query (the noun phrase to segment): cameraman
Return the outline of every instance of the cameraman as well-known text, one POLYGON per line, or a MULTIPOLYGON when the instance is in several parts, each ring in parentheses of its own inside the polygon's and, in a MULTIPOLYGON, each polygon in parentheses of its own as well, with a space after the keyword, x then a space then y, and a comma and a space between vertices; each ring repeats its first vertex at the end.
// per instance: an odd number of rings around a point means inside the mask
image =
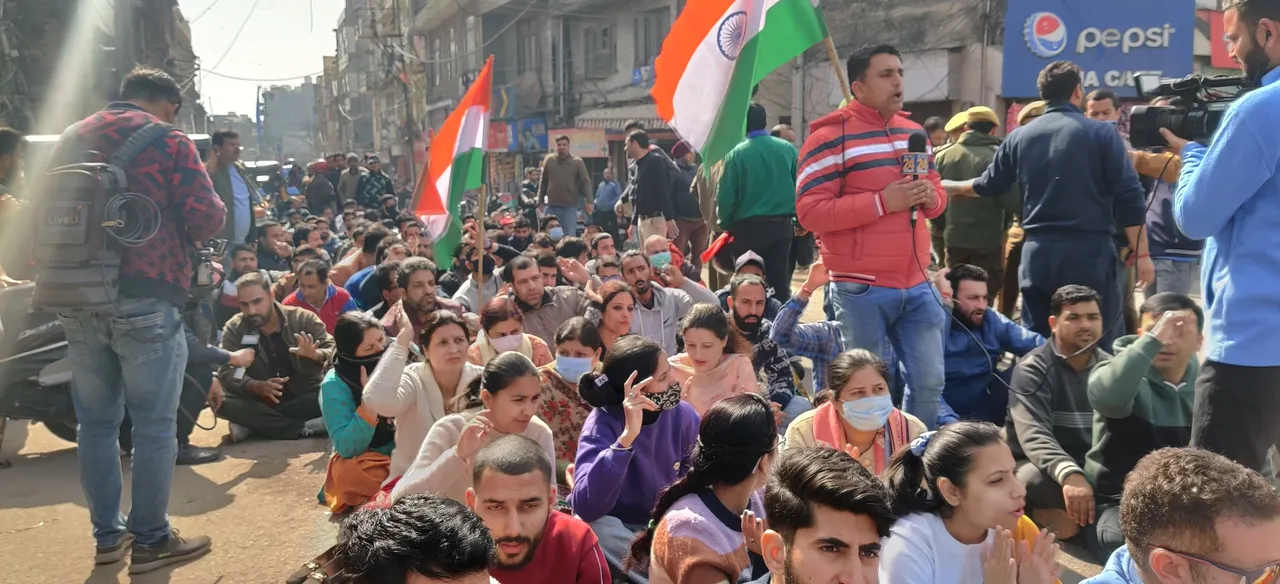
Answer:
MULTIPOLYGON (((226 208, 216 193, 193 142, 180 130, 170 129, 145 148, 125 169, 129 191, 151 199, 161 215, 157 234, 139 245, 124 247, 119 280, 118 314, 79 313, 60 317, 67 334, 74 382, 71 389, 79 425, 79 467, 97 546, 96 563, 116 563, 132 550, 130 574, 151 571, 200 556, 209 550, 209 537, 184 538, 171 529, 166 513, 177 451, 176 416, 188 353, 181 310, 186 303, 192 278, 191 254, 187 250, 218 233, 226 217, 226 208), (132 505, 127 524, 121 510, 122 476, 117 433, 127 408, 133 420, 132 505)), ((58 145, 55 160, 72 160, 91 150, 110 157, 132 134, 153 123, 173 124, 184 101, 178 82, 161 70, 139 67, 124 77, 120 100, 78 123, 58 145)))
POLYGON ((1280 135, 1269 122, 1280 108, 1280 0, 1229 0, 1224 7, 1223 22, 1233 57, 1243 65, 1246 80, 1256 87, 1229 106, 1209 147, 1180 138, 1165 128, 1160 131, 1173 149, 1179 151, 1183 165, 1174 200, 1174 214, 1183 233, 1192 238, 1208 238, 1205 253, 1207 271, 1203 280, 1212 346, 1197 381, 1190 445, 1221 453, 1253 469, 1260 471, 1270 448, 1280 442, 1280 424, 1275 423, 1280 407, 1280 344, 1275 332, 1280 325, 1280 311, 1276 310, 1276 275, 1280 268, 1280 181, 1276 181, 1280 157, 1280 135))
MULTIPOLYGON (((1166 291, 1190 296, 1199 293, 1201 257, 1204 244, 1202 240, 1187 237, 1178 227, 1173 212, 1173 192, 1177 185, 1182 163, 1176 152, 1167 149, 1163 152, 1130 151, 1130 157, 1148 192, 1152 193, 1146 212, 1149 251, 1155 270, 1155 280, 1147 284, 1143 291, 1145 298, 1166 291)), ((1151 106, 1183 107, 1187 105, 1182 97, 1158 97, 1151 101, 1151 106)))

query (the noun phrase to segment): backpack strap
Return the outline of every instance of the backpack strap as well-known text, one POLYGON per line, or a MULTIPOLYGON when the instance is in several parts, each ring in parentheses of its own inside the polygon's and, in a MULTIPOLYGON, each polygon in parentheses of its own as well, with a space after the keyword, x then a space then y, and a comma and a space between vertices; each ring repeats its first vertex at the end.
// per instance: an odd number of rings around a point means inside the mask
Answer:
POLYGON ((125 169, 145 149, 157 140, 166 135, 173 129, 172 125, 156 122, 150 122, 134 132, 108 159, 109 164, 118 168, 125 169))

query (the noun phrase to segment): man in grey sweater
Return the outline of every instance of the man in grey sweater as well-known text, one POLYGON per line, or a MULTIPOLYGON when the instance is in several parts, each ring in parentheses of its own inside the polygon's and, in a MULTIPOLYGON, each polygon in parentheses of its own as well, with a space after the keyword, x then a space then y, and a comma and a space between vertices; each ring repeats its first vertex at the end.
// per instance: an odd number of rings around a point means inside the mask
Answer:
POLYGON ((1027 488, 1027 511, 1036 524, 1049 529, 1061 540, 1075 536, 1080 529, 1095 522, 1094 492, 1083 471, 1086 455, 1092 444, 1093 411, 1087 393, 1089 375, 1096 365, 1112 357, 1095 345, 1103 336, 1103 322, 1098 293, 1086 286, 1068 285, 1057 290, 1051 297, 1049 323, 1052 333, 1050 341, 1029 353, 1017 363, 1012 374, 1009 419, 1007 430, 1009 444, 1018 462, 1017 477, 1027 488))

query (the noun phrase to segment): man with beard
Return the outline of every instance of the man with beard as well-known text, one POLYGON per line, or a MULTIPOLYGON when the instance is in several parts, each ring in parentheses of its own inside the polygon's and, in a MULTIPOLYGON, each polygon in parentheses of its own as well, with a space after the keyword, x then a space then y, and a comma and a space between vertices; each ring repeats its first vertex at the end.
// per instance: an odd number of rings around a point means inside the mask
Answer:
POLYGON ((290 267, 289 262, 293 250, 289 245, 289 236, 282 225, 274 221, 267 221, 257 227, 257 263, 259 268, 274 271, 289 271, 290 267))
POLYGON ((387 311, 382 320, 388 335, 393 337, 398 334, 400 313, 405 313, 413 327, 415 340, 419 337, 422 327, 431 313, 437 310, 450 310, 462 316, 467 313, 460 304, 450 299, 437 296, 436 265, 428 259, 417 257, 411 257, 402 261, 397 273, 397 284, 402 291, 402 299, 387 311))
MULTIPOLYGON (((526 255, 520 255, 507 263, 503 269, 503 280, 510 284, 518 307, 524 315, 524 332, 540 338, 553 347, 556 331, 563 322, 575 316, 584 316, 590 303, 589 296, 576 286, 545 286, 542 272, 536 260, 526 255)), ((557 263, 567 279, 579 285, 585 285, 589 278, 584 267, 574 260, 560 258, 557 263)))
POLYGON ((1069 539, 1096 521, 1094 491, 1084 472, 1085 457, 1092 445, 1094 413, 1087 392, 1089 375, 1099 362, 1109 360, 1111 356, 1095 346, 1102 335, 1103 319, 1099 294, 1086 286, 1066 285, 1051 296, 1049 322, 1053 335, 1045 344, 1031 351, 1014 366, 1010 387, 1012 396, 1007 427, 1007 440, 1017 462, 1017 478, 1026 488, 1026 511, 1035 523, 1054 532, 1059 540, 1069 539))
POLYGON ((296 273, 298 286, 297 292, 288 296, 282 303, 286 306, 300 307, 318 315, 325 326, 326 331, 332 334, 338 319, 342 314, 358 310, 356 303, 345 289, 334 286, 329 280, 329 263, 323 260, 316 259, 307 261, 300 266, 296 273))
MULTIPOLYGON (((754 275, 764 279, 764 259, 754 252, 748 250, 735 259, 735 269, 732 278, 743 275, 754 275)), ((764 308, 763 319, 775 320, 783 304, 770 293, 764 308)), ((716 290, 715 294, 719 300, 721 307, 728 310, 730 305, 730 287, 728 283, 723 288, 716 290)))
POLYGON ((334 342, 319 317, 306 309, 286 306, 272 300, 267 280, 258 271, 242 276, 236 283, 241 312, 229 320, 223 330, 222 348, 233 353, 247 347, 255 348, 255 356, 249 368, 224 365, 217 374, 227 394, 217 415, 229 421, 230 442, 239 442, 254 434, 272 440, 290 440, 324 435, 325 429, 318 401, 321 380, 335 350, 334 342))
POLYGON ((946 379, 939 419, 944 423, 965 419, 987 421, 1001 426, 1005 423, 1008 403, 1008 382, 1012 370, 996 371, 1006 351, 1020 357, 1045 343, 1043 337, 1013 322, 988 306, 988 275, 982 268, 967 264, 956 264, 949 270, 943 270, 935 279, 945 304, 950 300, 953 318, 944 341, 944 351, 946 379))
POLYGON ((751 357, 753 369, 764 374, 767 382, 766 396, 782 409, 784 416, 779 432, 783 432, 796 417, 812 408, 811 402, 797 393, 789 354, 771 338, 772 322, 764 316, 767 302, 771 300, 767 292, 767 284, 762 277, 752 274, 737 275, 729 283, 729 313, 733 320, 734 326, 754 347, 751 357))
POLYGON ((477 453, 473 462, 473 487, 466 491, 466 503, 484 522, 491 532, 497 551, 494 561, 490 566, 490 575, 500 584, 608 584, 612 579, 596 535, 586 523, 576 517, 554 510, 557 494, 552 477, 552 462, 538 443, 522 435, 507 435, 487 444, 477 453))
POLYGON ((1280 0, 1233 0, 1224 4, 1223 21, 1233 56, 1244 66, 1245 78, 1257 88, 1232 103, 1208 148, 1161 130, 1172 149, 1179 151, 1183 164, 1174 199, 1174 215, 1181 230, 1188 238, 1207 239, 1204 251, 1204 296, 1209 325, 1211 348, 1197 382, 1191 445, 1219 452, 1254 470, 1261 469, 1269 450, 1280 442, 1280 426, 1274 422, 1280 406, 1280 357, 1275 333, 1280 315, 1273 307, 1275 267, 1280 260, 1280 248, 1273 244, 1270 228, 1280 216, 1280 210, 1273 203, 1280 187, 1274 179, 1280 138, 1260 124, 1280 107, 1280 0))
POLYGON ((639 250, 630 250, 622 258, 623 279, 634 291, 638 301, 635 307, 636 313, 632 321, 630 332, 651 339, 663 346, 668 355, 678 354, 676 337, 681 322, 694 305, 702 303, 717 304, 716 296, 700 285, 686 278, 676 266, 669 264, 663 270, 670 288, 652 282, 653 270, 649 256, 639 250))
MULTIPOLYGON (((889 504, 890 496, 885 486, 846 453, 832 449, 814 447, 786 453, 777 466, 765 490, 764 504, 768 527, 759 538, 758 549, 771 574, 754 584, 844 583, 875 584, 879 581, 879 555, 882 539, 887 537, 896 519, 889 504)), ((748 540, 748 546, 755 548, 754 542, 748 540)))

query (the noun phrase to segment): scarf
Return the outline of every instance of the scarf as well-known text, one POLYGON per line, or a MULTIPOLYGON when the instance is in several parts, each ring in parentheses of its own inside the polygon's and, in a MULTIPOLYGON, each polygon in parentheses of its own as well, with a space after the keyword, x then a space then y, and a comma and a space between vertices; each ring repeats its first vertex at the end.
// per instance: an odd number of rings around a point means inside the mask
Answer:
MULTIPOLYGON (((477 343, 480 353, 481 363, 487 364, 495 358, 499 353, 492 345, 488 337, 486 332, 482 330, 478 333, 477 343)), ((533 361, 533 348, 528 334, 522 334, 520 346, 517 351, 533 361)))
MULTIPOLYGON (((896 407, 890 414, 885 427, 878 432, 873 442, 873 474, 878 477, 888 465, 890 459, 897 449, 909 443, 909 428, 906 417, 896 407)), ((839 400, 832 399, 815 410, 813 422, 813 430, 815 441, 826 447, 842 450, 847 442, 842 417, 837 407, 839 400)))
MULTIPOLYGON (((385 350, 374 355, 358 358, 348 358, 340 353, 336 353, 334 368, 335 374, 350 390, 357 408, 362 404, 361 368, 366 368, 370 373, 384 354, 385 350)), ((395 432, 393 423, 389 418, 378 416, 373 435, 369 445, 369 449, 377 449, 390 443, 394 438, 395 432)))

